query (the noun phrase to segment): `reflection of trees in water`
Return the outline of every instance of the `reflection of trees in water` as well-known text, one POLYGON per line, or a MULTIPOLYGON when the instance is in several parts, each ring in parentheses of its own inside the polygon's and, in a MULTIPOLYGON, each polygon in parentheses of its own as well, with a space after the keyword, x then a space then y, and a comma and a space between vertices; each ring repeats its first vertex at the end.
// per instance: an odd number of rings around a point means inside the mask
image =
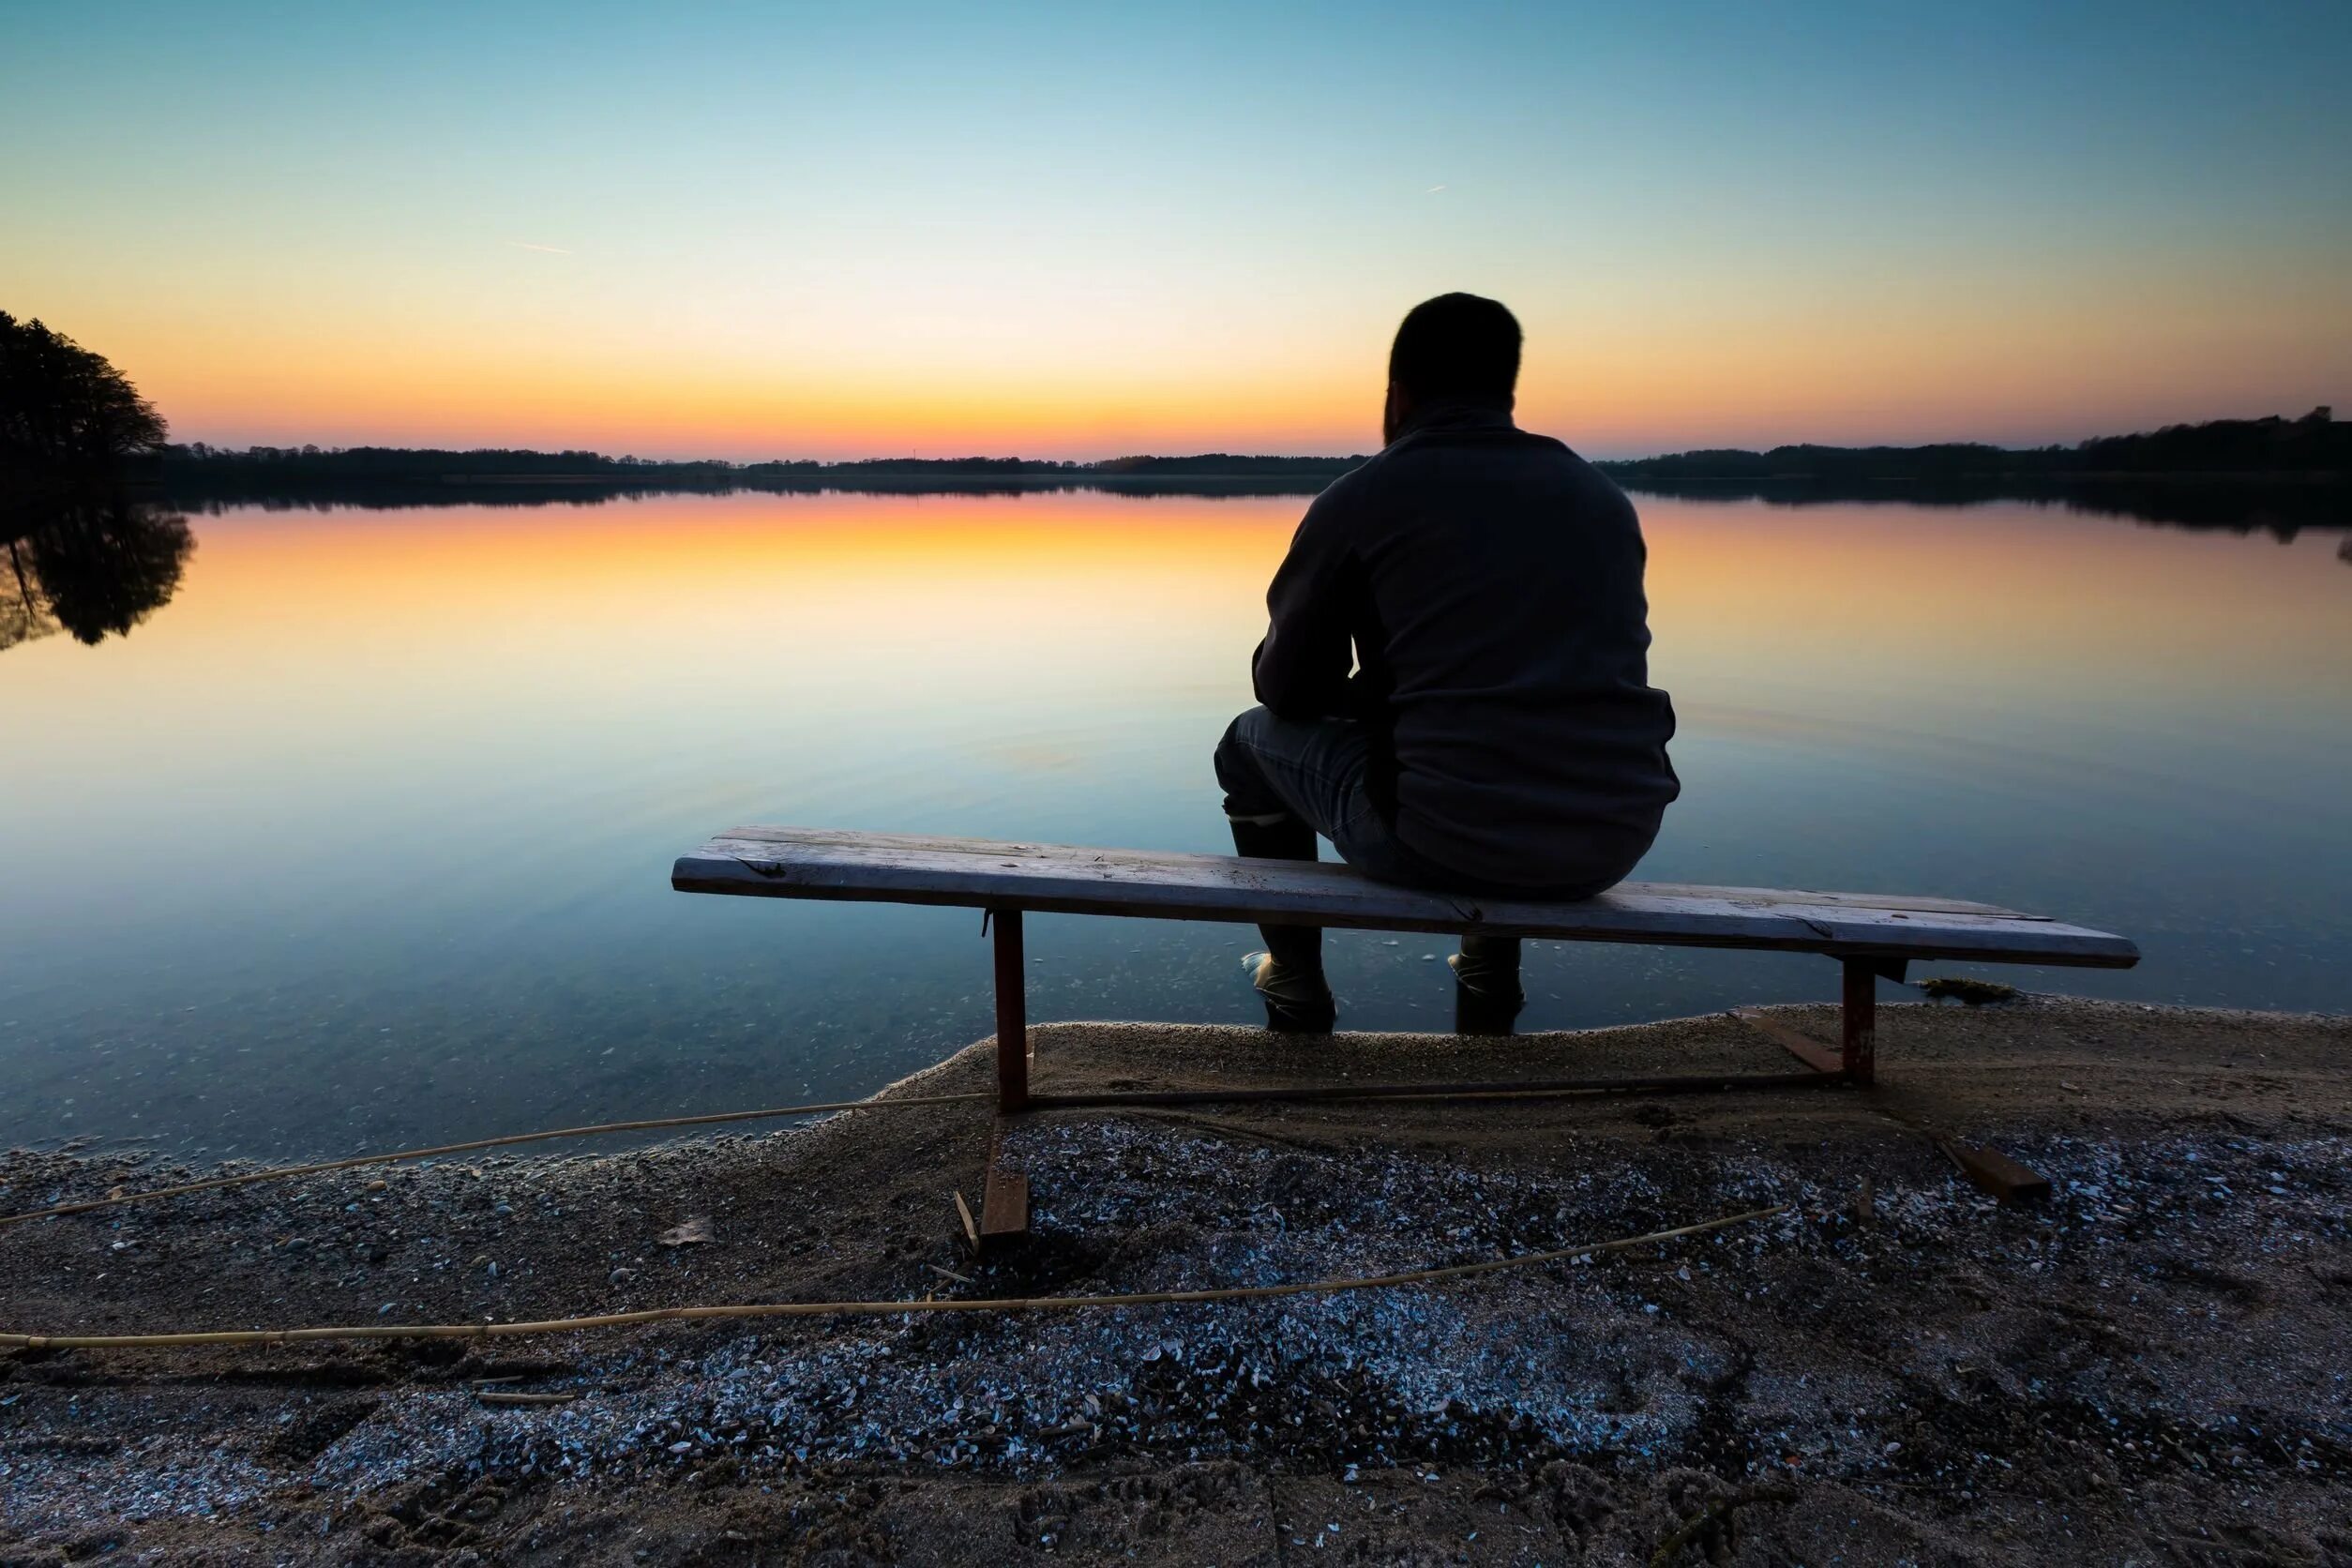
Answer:
POLYGON ((110 633, 122 636, 172 598, 194 542, 185 517, 115 493, 56 501, 0 520, 0 650, 61 630, 86 644, 96 644, 110 633))
POLYGON ((1845 503, 1892 503, 1922 506, 1965 508, 2020 501, 2157 526, 2272 536, 2289 542, 2306 529, 2352 529, 2352 484, 2333 477, 2227 480, 2155 476, 2141 477, 2089 476, 2049 480, 2013 479, 1905 481, 1802 478, 1725 481, 1635 478, 1626 482, 1634 492, 1717 501, 1757 500, 1771 505, 1795 507, 1845 503))
POLYGON ((1184 497, 1214 499, 1311 498, 1326 485, 1325 478, 1153 477, 956 479, 886 475, 865 479, 786 478, 718 483, 607 483, 600 480, 537 482, 526 478, 495 482, 387 482, 329 478, 294 482, 198 473, 167 460, 160 471, 160 491, 181 509, 212 514, 249 507, 271 511, 400 510, 460 505, 511 507, 587 507, 668 496, 817 495, 957 496, 1017 502, 1033 496, 1086 493, 1144 499, 1184 497))
MULTIPOLYGON (((830 476, 690 484, 574 482, 398 483, 324 478, 294 486, 192 473, 165 463, 160 491, 175 507, 205 514, 255 506, 267 511, 433 508, 462 505, 511 507, 590 507, 668 495, 815 494, 952 495, 1016 502, 1037 495, 1087 492, 1138 500, 1175 497, 1215 499, 1312 497, 1325 485, 1323 477, 1108 477, 972 479, 893 475, 849 482, 830 476)), ((1848 502, 1897 503, 1930 507, 1968 507, 2020 501, 2162 526, 2268 535, 2289 540, 2304 530, 2352 528, 2352 482, 2335 479, 2207 480, 2168 476, 1962 481, 1711 480, 1653 479, 1636 475, 1621 480, 1632 492, 1713 501, 1755 500, 1793 507, 1848 502)))
POLYGON ((120 487, 130 463, 159 447, 167 432, 162 419, 108 360, 42 324, 0 312, 0 650, 61 630, 88 645, 128 631, 173 596, 193 542, 185 518, 128 497, 120 487))

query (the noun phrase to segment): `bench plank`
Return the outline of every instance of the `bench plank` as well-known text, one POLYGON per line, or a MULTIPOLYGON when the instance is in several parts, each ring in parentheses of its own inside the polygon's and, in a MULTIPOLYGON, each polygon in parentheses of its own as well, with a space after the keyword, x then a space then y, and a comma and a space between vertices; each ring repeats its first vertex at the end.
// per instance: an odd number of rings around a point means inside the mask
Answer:
MULTIPOLYGON (((871 833, 848 830, 761 826, 729 828, 721 838, 777 843, 809 849, 829 847, 900 851, 945 855, 970 855, 995 861, 1013 859, 1050 862, 1075 854, 1107 857, 1123 864, 1218 862, 1235 857, 1207 856, 1182 852, 1077 850, 1073 847, 924 835, 871 833)), ((2044 919, 1990 904, 1911 896, 1891 896, 1803 890, 1783 890, 1670 883, 1639 883, 1652 893, 1806 902, 1892 910, 2000 915, 2022 919, 2044 919)))
POLYGON ((1845 957, 1962 959, 2117 969, 2137 963, 2137 948, 2123 938, 1978 903, 1846 893, 1625 883, 1594 898, 1572 903, 1523 901, 1409 889, 1375 882, 1344 865, 958 838, 761 826, 732 828, 674 864, 672 886, 686 892, 1031 910, 1038 912, 1450 933, 1474 929, 1545 939, 1812 952, 1845 957))

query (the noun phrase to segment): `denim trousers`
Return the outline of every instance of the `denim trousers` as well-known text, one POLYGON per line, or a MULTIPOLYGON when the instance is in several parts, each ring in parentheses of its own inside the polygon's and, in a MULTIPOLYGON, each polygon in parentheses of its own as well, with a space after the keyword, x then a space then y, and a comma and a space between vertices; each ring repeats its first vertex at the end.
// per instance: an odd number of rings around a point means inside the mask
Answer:
MULTIPOLYGON (((1449 874, 1402 843, 1368 792, 1373 738, 1362 722, 1338 716, 1304 720, 1284 719, 1259 705, 1233 720, 1215 751, 1215 767, 1239 852, 1274 858, 1316 859, 1315 835, 1331 839, 1343 860, 1377 881, 1418 888, 1545 897, 1536 891, 1495 889, 1449 874)), ((1458 976, 1516 994, 1519 945, 1517 938, 1465 933, 1458 976)), ((1268 950, 1289 966, 1319 971, 1319 931, 1310 927, 1260 927, 1268 950)))
POLYGON ((1225 792, 1225 812, 1232 822, 1275 828, 1286 822, 1302 823, 1332 841, 1343 860, 1378 881, 1410 886, 1438 886, 1443 876, 1401 843, 1373 800, 1367 783, 1372 740, 1365 727, 1356 720, 1334 716, 1305 720, 1284 719, 1260 705, 1244 713, 1230 724, 1215 752, 1215 771, 1225 792))

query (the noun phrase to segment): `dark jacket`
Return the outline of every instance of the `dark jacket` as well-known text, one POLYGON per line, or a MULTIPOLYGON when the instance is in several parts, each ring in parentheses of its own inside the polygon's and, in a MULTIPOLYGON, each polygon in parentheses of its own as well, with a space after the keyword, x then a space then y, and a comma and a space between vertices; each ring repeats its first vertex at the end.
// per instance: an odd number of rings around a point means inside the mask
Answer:
POLYGON ((1425 410, 1382 452, 1332 484, 1310 506, 1268 594, 1272 626, 1253 658, 1257 698, 1282 717, 1357 716, 1374 731, 1372 792, 1401 842, 1427 861, 1470 881, 1535 889, 1613 882, 1646 851, 1680 786, 1665 752, 1676 723, 1667 695, 1648 686, 1644 544, 1633 506, 1617 488, 1560 442, 1516 430, 1506 406, 1455 403, 1425 410))

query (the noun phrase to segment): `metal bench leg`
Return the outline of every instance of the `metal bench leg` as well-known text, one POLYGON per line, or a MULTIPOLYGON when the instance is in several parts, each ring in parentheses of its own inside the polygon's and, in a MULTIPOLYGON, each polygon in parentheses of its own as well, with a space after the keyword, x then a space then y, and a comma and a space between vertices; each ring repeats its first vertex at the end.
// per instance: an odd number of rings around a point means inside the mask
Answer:
POLYGON ((1001 1170, 999 1158, 1006 1117, 1022 1111, 1029 1103, 1028 1076, 1032 1051, 1026 1019, 1022 912, 1018 909, 992 911, 998 1094, 998 1113, 991 1129, 978 1237, 984 1246, 992 1240, 1025 1234, 1028 1229, 1028 1183, 1025 1175, 1001 1170))
POLYGON ((1015 1113, 1024 1108, 1028 1098, 1028 1072, 1030 1050, 1026 1020, 1022 913, 1018 909, 991 912, 994 934, 994 993, 999 1113, 1015 1113))
POLYGON ((1867 1085, 1873 1081, 1875 1070, 1875 1016, 1877 966, 1867 960, 1849 958, 1843 960, 1842 1031, 1841 1067, 1846 1077, 1855 1084, 1867 1085))

